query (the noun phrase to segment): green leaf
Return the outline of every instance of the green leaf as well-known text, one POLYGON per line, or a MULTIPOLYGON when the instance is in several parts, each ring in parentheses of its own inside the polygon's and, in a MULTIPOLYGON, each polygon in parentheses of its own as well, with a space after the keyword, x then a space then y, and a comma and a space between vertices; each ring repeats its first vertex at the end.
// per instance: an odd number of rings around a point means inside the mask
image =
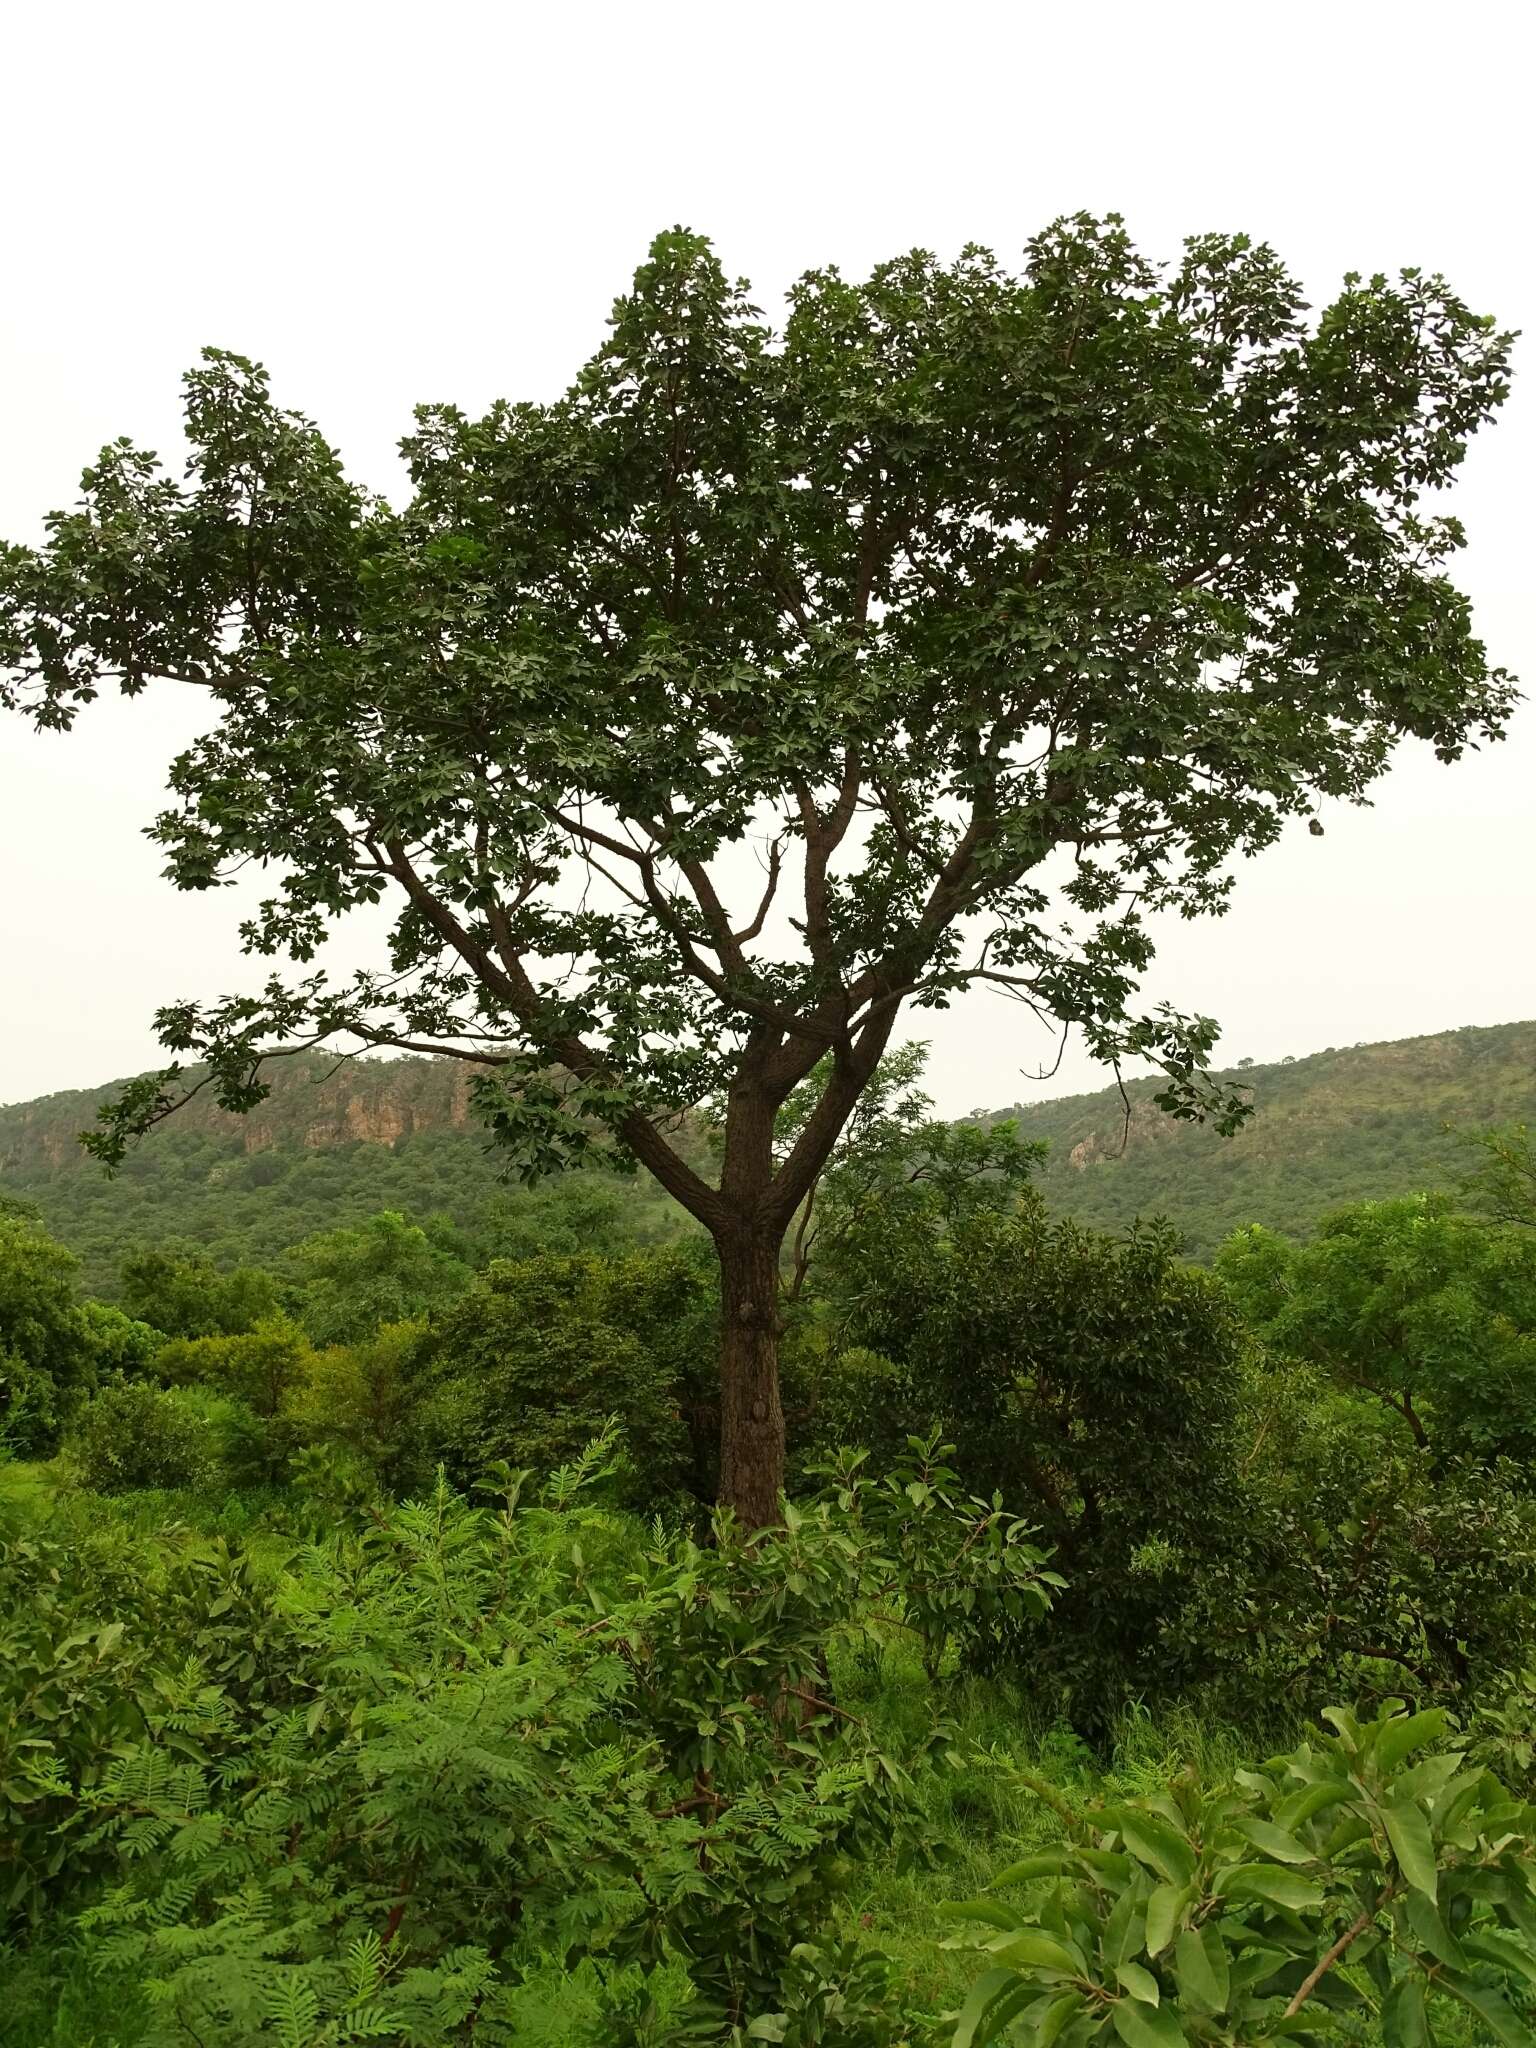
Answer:
POLYGON ((1025 2007, 1038 1999, 1038 1987, 1011 1970, 994 1967, 983 1973, 972 1987, 957 2019, 952 2048, 986 2048, 1025 2007))
POLYGON ((1381 2018, 1385 2048, 1433 2048, 1425 2008, 1425 1979, 1415 1971, 1395 1980, 1382 2003, 1381 2018))
POLYGON ((1218 1873, 1211 1890, 1218 1896, 1258 1898, 1294 1911, 1316 1908, 1323 1903, 1324 1893, 1316 1882, 1294 1871, 1263 1864, 1244 1864, 1230 1867, 1218 1873))
POLYGON ((1018 1912, 1001 1903, 987 1900, 942 1903, 937 1910, 944 1919, 987 1924, 1002 1930, 1019 1931, 1023 1924, 1018 1912))
POLYGON ((1084 1974, 1084 1962, 1081 1956, 1047 1934, 1035 1932, 1026 1932, 988 1945, 991 1952, 1000 1963, 1005 1963, 1016 1969, 1052 1972, 1072 1976, 1084 1974))
POLYGON ((1437 1899, 1437 1876, 1433 1840, 1427 1818, 1417 1806, 1410 1804, 1382 1806, 1379 1810, 1398 1864, 1409 1884, 1433 1901, 1437 1899))
POLYGON ((1443 1709, 1433 1708, 1411 1715, 1393 1719, 1383 1726, 1375 1744, 1375 1761, 1379 1770, 1384 1773, 1392 1771, 1413 1751, 1444 1735, 1448 1726, 1449 1717, 1443 1709))
POLYGON ((1198 1860, 1189 1841, 1166 1822, 1133 1808, 1111 1810, 1106 1819, 1118 1830, 1130 1851, 1170 1883, 1184 1886, 1193 1878, 1198 1860))
POLYGON ((1082 1992, 1070 1991, 1055 1999, 1048 2008, 1036 2032, 1032 2048, 1050 2048, 1086 2002, 1082 1992))
POLYGON ((1161 1991, 1156 1978, 1142 1965, 1132 1962, 1124 1962, 1116 1966, 1116 1978, 1129 1995, 1151 2006, 1160 2005, 1161 1991))
POLYGON ((1423 1949, 1440 1961, 1462 1969, 1466 1968, 1466 1958, 1461 1945, 1448 1929, 1436 1903, 1417 1890, 1409 1892, 1403 1902, 1404 1914, 1413 1936, 1423 1949))
POLYGON ((1499 1992, 1451 1970, 1444 1970, 1437 1976, 1437 1986, 1450 1993, 1481 2019, 1495 2040, 1507 2048, 1536 2048, 1536 2034, 1512 2009, 1499 1992))
POLYGON ((1041 1877, 1063 1875, 1072 1868, 1073 1857, 1066 1851, 1043 1851, 1025 1858, 1007 1867, 991 1881, 992 1890, 1007 1884, 1026 1882, 1041 1877))
POLYGON ((1283 1802, 1276 1810, 1278 1820, 1286 1829, 1293 1829, 1332 1806, 1343 1803, 1355 1796, 1353 1788, 1345 1783, 1322 1781, 1307 1786, 1283 1802))
POLYGON ((1465 1936, 1463 1944, 1467 1953, 1480 1960, 1491 1964, 1506 1974, 1522 1977, 1532 1986, 1536 1986, 1536 1955, 1527 1945, 1510 1935, 1487 1929, 1465 1936))
POLYGON ((1168 1946, 1190 1900, 1190 1890, 1163 1883, 1152 1890, 1146 1909, 1146 1948, 1149 1955, 1156 1957, 1168 1946))
POLYGON ((1214 2014, 1224 2011, 1230 1998, 1230 1970, 1225 1946, 1219 1933, 1213 1925, 1200 1929, 1186 1929, 1180 1936, 1175 1948, 1175 1965, 1182 1999, 1199 2010, 1214 2014))
POLYGON ((1303 1864, 1317 1860, 1315 1853, 1285 1829, 1258 1819, 1243 1819, 1236 1823, 1237 1831, 1266 1854, 1286 1864, 1303 1864))
POLYGON ((1115 2030, 1126 2048, 1184 2048, 1187 2038, 1172 2006, 1151 2007, 1131 1998, 1124 1998, 1114 2005, 1112 2015, 1115 2030))

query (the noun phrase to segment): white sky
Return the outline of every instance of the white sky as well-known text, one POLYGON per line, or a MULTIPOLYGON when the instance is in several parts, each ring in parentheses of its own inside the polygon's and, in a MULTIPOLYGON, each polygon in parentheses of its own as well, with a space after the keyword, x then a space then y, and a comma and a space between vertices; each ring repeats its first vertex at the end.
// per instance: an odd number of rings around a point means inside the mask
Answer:
MULTIPOLYGON (((1172 257, 1187 232, 1238 228, 1273 242, 1319 300, 1347 269, 1441 268, 1476 308, 1533 327, 1529 63, 1512 44, 1520 11, 1502 6, 1093 4, 696 4, 400 7, 385 0, 87 6, 8 8, 0 26, 0 189, 7 195, 0 333, 0 536, 33 541, 102 442, 121 433, 176 455, 180 374, 208 341, 264 359, 280 400, 314 415, 358 478, 389 491, 400 479, 394 449, 416 400, 552 397, 601 338, 603 318, 657 229, 681 221, 706 233, 770 311, 796 272, 829 261, 855 271, 917 243, 947 254, 976 239, 1013 258, 1029 235, 1063 210, 1120 210, 1148 255, 1172 257)), ((1536 1016, 1536 707, 1522 709, 1507 745, 1444 770, 1425 753, 1405 753, 1368 811, 1331 809, 1321 841, 1298 830, 1245 872, 1226 920, 1167 927, 1151 993, 1222 1018, 1224 1061, 1536 1016)), ((95 707, 67 739, 0 723, 0 1102, 107 1080, 157 1062, 149 1018, 160 1001, 224 993, 260 977, 238 954, 230 896, 178 897, 140 835, 193 710, 174 695, 95 707)), ((1459 570, 1494 658, 1533 678, 1531 580, 1536 377, 1528 367, 1498 425, 1475 445, 1454 503, 1471 536, 1459 570)), ((947 1113, 1101 1083, 1079 1054, 1044 1088, 1024 1077, 1051 1050, 1012 1007, 979 995, 919 1027, 934 1040, 931 1087, 947 1113)), ((370 957, 370 931, 340 944, 343 963, 370 957)))

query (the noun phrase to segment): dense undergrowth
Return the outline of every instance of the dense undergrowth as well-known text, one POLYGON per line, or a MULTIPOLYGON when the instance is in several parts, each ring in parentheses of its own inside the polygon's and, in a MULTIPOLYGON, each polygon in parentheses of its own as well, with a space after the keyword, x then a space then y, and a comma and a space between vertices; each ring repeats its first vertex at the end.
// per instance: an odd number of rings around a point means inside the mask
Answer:
POLYGON ((119 1308, 77 1298, 68 1254, 19 1209, 0 1215, 0 1889, 7 2044, 331 2048, 354 2042, 828 2048, 1347 2041, 1369 2048, 1535 2040, 1536 1603, 1536 1257, 1529 1139, 1515 1130, 1492 1142, 1482 1209, 1433 1196, 1345 1211, 1306 1246, 1248 1229, 1202 1272, 1154 1225, 1111 1239, 1049 1215, 1030 1184, 1037 1155, 1010 1127, 945 1129, 884 1100, 825 1181, 784 1290, 792 1481, 779 1526, 746 1537, 713 1511, 712 1278, 688 1245, 611 1242, 482 1263, 395 1214, 314 1237, 274 1269, 222 1269, 172 1249, 129 1262, 119 1308))

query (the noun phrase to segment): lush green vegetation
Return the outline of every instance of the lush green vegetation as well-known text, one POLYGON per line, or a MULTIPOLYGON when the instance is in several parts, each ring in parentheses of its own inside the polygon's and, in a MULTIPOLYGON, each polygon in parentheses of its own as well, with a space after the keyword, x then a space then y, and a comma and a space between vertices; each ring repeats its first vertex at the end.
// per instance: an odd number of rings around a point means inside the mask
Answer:
MULTIPOLYGON (((83 1286, 99 1299, 118 1300, 125 1258, 169 1245, 199 1248, 221 1267, 271 1266, 303 1239, 393 1209, 430 1224, 469 1259, 585 1249, 596 1237, 645 1244, 690 1232, 691 1220, 650 1180, 577 1165, 532 1188, 504 1181, 504 1162, 464 1113, 463 1090, 450 1063, 407 1059, 292 1062, 273 1070, 271 1094, 251 1119, 232 1117, 200 1096, 107 1180, 78 1148, 77 1135, 120 1088, 80 1091, 0 1109, 0 1187, 32 1203, 81 1260, 83 1286)), ((1467 1138, 1496 1120, 1536 1119, 1536 1024, 1515 1024, 1304 1056, 1284 1063, 1232 1069, 1224 1078, 1251 1087, 1255 1114, 1230 1140, 1153 1112, 1150 1083, 1127 1084, 1135 1110, 1128 1138, 1118 1091, 1025 1104, 1010 1112, 1025 1137, 1050 1146, 1038 1180, 1053 1210, 1101 1230, 1122 1231, 1137 1217, 1167 1216, 1201 1261, 1235 1230, 1255 1222, 1295 1237, 1308 1236, 1334 1207, 1456 1184, 1474 1165, 1467 1138)))
POLYGON ((1011 1125, 934 1125, 903 1058, 878 1078, 781 1271, 793 1483, 779 1524, 749 1534, 715 1508, 714 1269, 695 1239, 640 1244, 614 1211, 585 1247, 489 1258, 475 1236, 389 1212, 315 1233, 264 1269, 163 1249, 126 1260, 113 1307, 80 1296, 70 1253, 17 1204, 1 1218, 0 1868, 10 2033, 23 2047, 471 2042, 909 2048, 985 2043, 1517 2042, 1536 2039, 1536 1511, 1526 1421, 1536 1397, 1536 1281, 1518 1128, 1490 1138, 1466 1194, 1354 1206, 1306 1244, 1250 1227, 1204 1272, 1157 1226, 1100 1235, 1044 1206, 1039 1151, 1011 1125))
MULTIPOLYGON (((1236 1177, 1193 1231, 1215 1269, 1187 1264, 1175 1218, 1104 1231, 1040 1190, 1042 1145, 1013 1118, 935 1122, 896 1024, 981 982, 1078 1031, 1101 1061, 1154 1068, 1120 1190, 1145 1209, 1152 1112, 1230 1137, 1254 1115, 1247 1075, 1212 1071, 1216 1022, 1143 1002, 1151 912, 1219 913, 1235 866, 1327 799, 1361 802, 1406 736, 1448 760, 1501 732, 1516 696, 1446 572, 1463 536, 1431 503, 1506 394, 1510 337, 1424 272, 1355 276, 1316 314, 1273 252, 1241 235, 1199 235, 1166 267, 1143 259, 1117 219, 1073 216, 1033 237, 1016 274, 979 248, 800 278, 776 333, 695 233, 659 235, 593 356, 557 402, 417 411, 402 506, 371 497, 249 359, 210 349, 186 380, 186 465, 113 442, 36 546, 0 546, 0 703, 61 732, 105 689, 199 688, 209 709, 150 830, 182 890, 274 868, 239 936, 273 970, 254 994, 174 1002, 155 1019, 170 1062, 98 1105, 86 1149, 123 1176, 111 1195, 67 1172, 57 1103, 12 1113, 0 1245, 0 1856, 7 2039, 77 2044, 920 2048, 1535 2043, 1536 1296, 1525 1092, 1498 1089, 1475 1189, 1357 1204, 1299 1244, 1236 1177), (338 984, 317 958, 336 918, 389 901, 386 953, 338 984), (272 1090, 273 1067, 337 1043, 436 1057, 272 1090), (458 1133, 474 1123, 541 1192, 505 1193, 458 1133), (142 1159, 132 1142, 204 1099, 216 1109, 142 1159), (638 1164, 676 1205, 616 1191, 638 1164)), ((1099 1189, 1099 1130, 1058 1151, 1048 1188, 1099 1189)), ((1297 1091, 1257 1074, 1282 1149, 1297 1091)))
POLYGON ((1012 1112, 1028 1135, 1048 1141, 1051 1151, 1040 1182, 1053 1206, 1099 1229, 1122 1230, 1136 1217, 1167 1216, 1196 1257, 1207 1260, 1232 1232, 1255 1221, 1295 1237, 1309 1236, 1327 1213, 1345 1204, 1409 1195, 1430 1187, 1454 1187, 1472 1167, 1467 1141, 1483 1126, 1520 1119, 1536 1123, 1536 1022, 1458 1030, 1434 1037, 1334 1049, 1280 1062, 1234 1067, 1222 1078, 1251 1088, 1255 1114, 1229 1141, 1202 1127, 1175 1124, 1156 1113, 1151 1084, 1130 1081, 1131 1121, 1117 1089, 1025 1105, 1012 1112))
POLYGON ((1512 336, 1422 269, 1346 278, 1317 311, 1273 249, 1234 232, 1192 235, 1169 265, 1143 256, 1116 215, 1073 214, 1032 235, 1015 270, 974 244, 950 262, 914 249, 857 278, 815 269, 796 279, 776 330, 704 237, 678 226, 656 237, 594 352, 555 402, 419 407, 403 449, 411 493, 398 507, 362 489, 312 421, 279 405, 261 364, 212 348, 183 379, 188 460, 176 472, 126 437, 108 445, 38 546, 0 546, 0 705, 62 732, 103 692, 193 685, 211 717, 169 767, 170 800, 150 826, 176 887, 198 892, 276 862, 270 890, 238 926, 247 953, 287 965, 241 996, 171 1001, 155 1019, 169 1064, 127 1086, 88 1141, 108 1164, 202 1089, 233 1113, 261 1109, 272 1062, 335 1041, 450 1055, 507 1155, 532 1174, 599 1151, 643 1166, 709 1236, 720 1268, 718 1493, 749 1524, 772 1522, 788 1469, 778 1296, 784 1241, 856 1117, 905 1009, 940 1008, 979 983, 1077 1030, 1101 1061, 1149 1063, 1164 1113, 1234 1131, 1251 1105, 1210 1071, 1216 1022, 1143 1000, 1153 912, 1221 912, 1236 868, 1327 799, 1364 803, 1400 741, 1417 737, 1446 762, 1502 732, 1519 693, 1479 640, 1449 569, 1465 536, 1435 501, 1508 394, 1512 336), (393 921, 379 960, 338 982, 317 955, 335 919, 388 903, 393 921), (718 1173, 690 1157, 691 1119, 706 1111, 724 1132, 718 1173))
POLYGON ((548 1249, 574 1251, 617 1228, 639 1243, 677 1234, 688 1221, 665 1194, 647 1179, 576 1167, 532 1188, 510 1183, 482 1128, 464 1119, 464 1104, 448 1063, 402 1059, 352 1062, 336 1073, 332 1062, 296 1062, 275 1071, 272 1095, 250 1122, 227 1115, 201 1097, 107 1179, 80 1149, 77 1134, 92 1123, 111 1090, 78 1091, 0 1110, 0 1188, 33 1204, 82 1261, 84 1284, 98 1297, 117 1300, 125 1258, 170 1246, 197 1248, 222 1267, 272 1266, 293 1244, 392 1210, 446 1226, 476 1260, 548 1249))

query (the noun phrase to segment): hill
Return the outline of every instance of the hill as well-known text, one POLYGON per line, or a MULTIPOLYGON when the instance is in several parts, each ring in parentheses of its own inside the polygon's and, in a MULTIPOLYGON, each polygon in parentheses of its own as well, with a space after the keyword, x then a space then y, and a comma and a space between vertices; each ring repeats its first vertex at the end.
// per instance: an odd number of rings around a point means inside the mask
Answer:
POLYGON ((1130 1113, 1116 1088, 1020 1106, 1012 1111, 1028 1135, 1049 1140, 1051 1150, 1041 1185, 1051 1205, 1100 1228, 1120 1228, 1139 1215, 1166 1214, 1181 1228, 1193 1256, 1206 1257, 1233 1230, 1254 1220, 1300 1237, 1339 1204, 1455 1185, 1470 1168, 1465 1134, 1493 1123, 1536 1120, 1536 1021, 1342 1048, 1283 1062, 1228 1071, 1252 1087, 1255 1112, 1247 1126, 1231 1140, 1166 1118, 1152 1103, 1156 1081, 1129 1082, 1130 1113))
POLYGON ((122 1257, 134 1249, 178 1243, 200 1247, 221 1264, 275 1264, 285 1250, 308 1236, 390 1208, 452 1223, 472 1258, 531 1248, 533 1241, 562 1245, 600 1228, 643 1239, 672 1233, 685 1219, 651 1182, 591 1171, 533 1190, 509 1183, 470 1107, 468 1070, 459 1062, 417 1058, 332 1060, 316 1054, 272 1066, 270 1097, 246 1118, 222 1112, 210 1098, 196 1097, 130 1153, 112 1180, 80 1151, 76 1137, 122 1084, 60 1093, 0 1109, 0 1191, 35 1205, 49 1229, 81 1257, 85 1290, 112 1300, 122 1257))
MULTIPOLYGON (((681 1217, 653 1184, 585 1173, 535 1192, 506 1185, 471 1112, 465 1070, 452 1061, 356 1059, 339 1065, 314 1056, 274 1069, 272 1097, 248 1118, 232 1117, 199 1098, 131 1154, 120 1176, 108 1181, 74 1142, 113 1088, 74 1091, 0 1109, 0 1191, 34 1202, 50 1228, 83 1257, 85 1286, 110 1298, 121 1257, 132 1248, 178 1240, 201 1245, 222 1263, 271 1262, 302 1237, 389 1207, 447 1219, 482 1252, 599 1228, 650 1238, 681 1227, 681 1217)), ((1459 1133, 1517 1118, 1536 1122, 1536 1021, 1342 1049, 1240 1072, 1253 1089, 1257 1114, 1234 1140, 1168 1121, 1152 1104, 1153 1081, 1129 1083, 1130 1123, 1116 1089, 1019 1106, 1025 1133, 1051 1141, 1042 1184, 1052 1206, 1102 1228, 1121 1228, 1137 1214, 1165 1213, 1183 1230, 1194 1256, 1207 1256, 1230 1230, 1254 1220, 1301 1236, 1338 1203, 1455 1183, 1468 1164, 1459 1133)))

